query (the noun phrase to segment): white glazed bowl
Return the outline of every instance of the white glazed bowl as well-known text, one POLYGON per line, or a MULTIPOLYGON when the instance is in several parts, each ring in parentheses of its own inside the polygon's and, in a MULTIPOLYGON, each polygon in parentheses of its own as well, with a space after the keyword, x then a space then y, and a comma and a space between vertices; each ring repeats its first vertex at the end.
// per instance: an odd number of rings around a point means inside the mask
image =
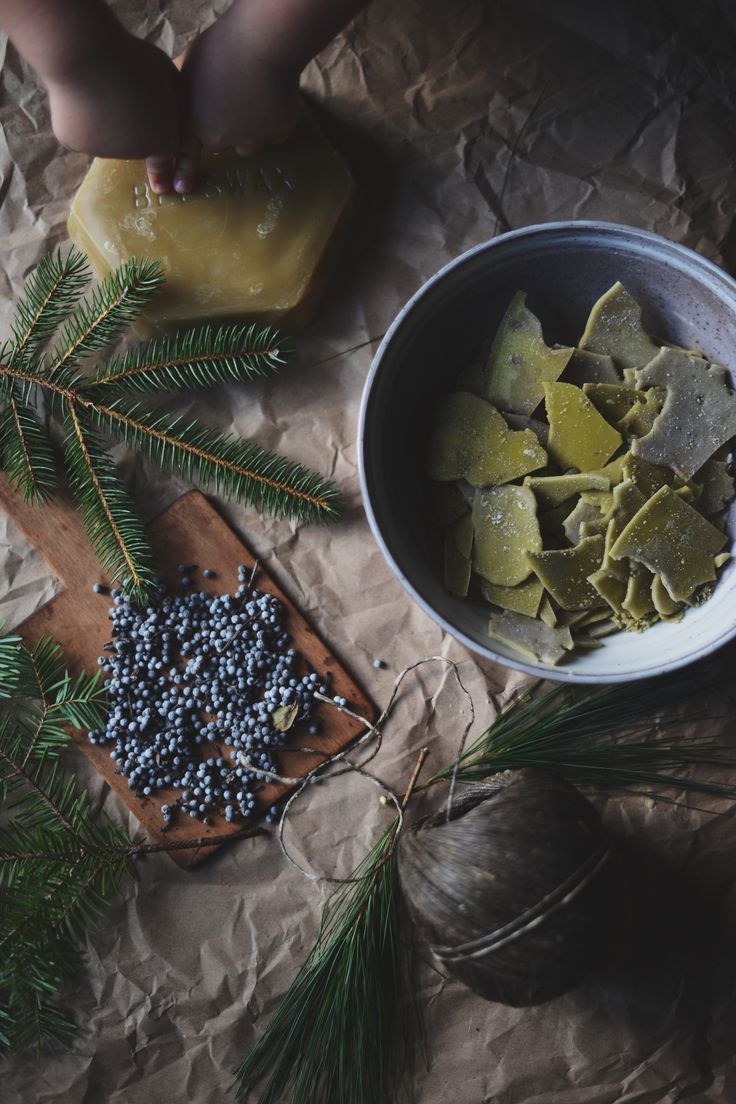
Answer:
MULTIPOLYGON (((618 279, 641 304, 648 332, 701 351, 728 370, 733 387, 736 370, 736 281, 699 254, 654 234, 621 225, 597 222, 566 222, 539 225, 508 233, 469 250, 430 279, 401 310, 379 347, 364 389, 359 432, 359 451, 363 496, 370 524, 384 555, 404 587, 437 624, 480 655, 537 676, 577 683, 609 683, 659 675, 708 655, 736 635, 736 566, 725 567, 713 597, 702 606, 688 611, 680 624, 660 623, 641 634, 620 632, 604 639, 602 648, 576 655, 556 668, 529 660, 487 635, 487 607, 446 593, 436 561, 437 535, 429 526, 425 507, 427 482, 422 470, 431 408, 437 396, 452 387, 457 371, 476 355, 483 341, 494 333, 514 291, 527 291, 530 308, 540 317, 547 342, 572 343, 581 334, 591 305, 618 279)), ((728 529, 733 537, 736 511, 731 510, 728 529)))

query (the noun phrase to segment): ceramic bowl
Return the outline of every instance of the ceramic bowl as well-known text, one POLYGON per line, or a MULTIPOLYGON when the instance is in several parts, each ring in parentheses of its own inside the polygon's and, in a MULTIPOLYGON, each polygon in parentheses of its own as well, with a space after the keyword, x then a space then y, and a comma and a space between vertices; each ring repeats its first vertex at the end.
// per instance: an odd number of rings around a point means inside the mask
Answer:
MULTIPOLYGON (((708 358, 728 369, 733 387, 736 370, 736 282, 714 264, 689 249, 654 234, 621 225, 597 222, 565 222, 539 225, 505 234, 466 252, 431 278, 402 309, 380 345, 365 385, 360 420, 359 443, 362 489, 369 522, 385 557, 406 590, 437 624, 479 655, 538 676, 578 683, 607 683, 653 676, 684 666, 714 651, 736 634, 736 568, 725 567, 712 600, 688 612, 679 624, 658 624, 641 634, 619 632, 605 639, 602 648, 574 656, 556 668, 529 660, 487 636, 487 606, 453 597, 444 590, 437 561, 437 537, 426 518, 426 479, 422 470, 432 406, 439 394, 451 389, 458 370, 476 356, 484 340, 493 335, 514 291, 526 290, 530 308, 540 317, 547 342, 572 344, 582 332, 591 304, 618 279, 643 307, 646 330, 681 345, 701 349, 708 358)), ((732 509, 728 527, 733 536, 736 514, 732 509)))

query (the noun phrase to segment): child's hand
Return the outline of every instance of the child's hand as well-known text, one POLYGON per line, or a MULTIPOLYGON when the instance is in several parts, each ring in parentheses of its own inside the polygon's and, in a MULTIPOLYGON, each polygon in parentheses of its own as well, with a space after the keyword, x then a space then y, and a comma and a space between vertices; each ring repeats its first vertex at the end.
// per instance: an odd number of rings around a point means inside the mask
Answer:
MULTIPOLYGON (((266 144, 285 141, 296 125, 299 109, 298 95, 300 66, 282 63, 264 51, 260 53, 253 42, 243 36, 228 18, 229 11, 193 42, 181 61, 182 91, 185 117, 189 128, 206 150, 215 151, 232 148, 243 154, 252 154, 266 144)), ((196 171, 196 157, 178 158, 175 187, 185 192, 192 185, 196 171)))
POLYGON ((111 50, 103 50, 70 73, 47 79, 54 133, 60 142, 73 150, 110 158, 147 158, 152 183, 156 188, 156 167, 169 178, 165 187, 170 185, 173 157, 179 145, 180 133, 178 94, 179 75, 171 60, 158 48, 131 36, 122 33, 111 50))

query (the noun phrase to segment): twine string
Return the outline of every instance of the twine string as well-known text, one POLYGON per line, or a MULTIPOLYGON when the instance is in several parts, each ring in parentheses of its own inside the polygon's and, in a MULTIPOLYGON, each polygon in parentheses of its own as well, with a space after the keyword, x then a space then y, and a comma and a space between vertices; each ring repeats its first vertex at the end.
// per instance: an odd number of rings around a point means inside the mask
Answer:
MULTIPOLYGON (((365 769, 379 752, 383 741, 383 731, 394 710, 402 684, 409 674, 427 663, 438 662, 448 668, 463 693, 469 708, 470 718, 464 727, 450 782, 448 801, 448 820, 460 762, 468 735, 476 718, 472 698, 460 677, 458 665, 444 656, 432 655, 416 661, 403 669, 396 678, 388 702, 375 723, 370 721, 346 705, 339 705, 331 698, 318 692, 314 694, 315 699, 329 705, 359 722, 365 729, 345 748, 318 764, 300 779, 291 778, 268 771, 258 771, 270 779, 296 787, 284 804, 278 824, 277 839, 282 853, 289 863, 312 881, 322 881, 338 885, 358 883, 375 875, 375 869, 357 877, 337 877, 319 873, 301 864, 290 852, 285 841, 285 830, 287 819, 294 804, 309 786, 321 781, 331 780, 351 772, 360 774, 380 789, 396 809, 397 817, 389 846, 382 857, 381 864, 385 863, 394 851, 404 825, 404 812, 415 786, 419 773, 428 753, 426 748, 422 749, 406 792, 402 799, 381 779, 365 769), (364 758, 356 762, 349 757, 357 749, 372 741, 374 745, 364 758)), ((291 749, 314 755, 314 750, 309 748, 291 749)))

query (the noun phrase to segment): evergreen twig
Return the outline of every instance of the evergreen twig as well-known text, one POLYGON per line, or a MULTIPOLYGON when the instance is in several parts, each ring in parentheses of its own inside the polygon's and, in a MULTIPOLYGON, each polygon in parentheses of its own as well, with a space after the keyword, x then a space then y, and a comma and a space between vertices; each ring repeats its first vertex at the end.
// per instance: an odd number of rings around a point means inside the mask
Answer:
POLYGON ((396 857, 391 848, 397 822, 393 822, 352 875, 354 882, 334 895, 326 907, 316 944, 276 1009, 259 1041, 235 1071, 237 1100, 244 1101, 263 1078, 267 1078, 258 1098, 259 1104, 273 1104, 286 1098, 293 1104, 393 1104, 396 1081, 404 1073, 414 1033, 411 1011, 411 988, 408 957, 399 923, 399 890, 396 857))
POLYGON ((245 827, 239 832, 192 841, 153 844, 132 842, 126 833, 106 818, 94 818, 87 795, 77 790, 76 779, 61 766, 60 755, 70 742, 70 727, 94 728, 104 725, 107 706, 106 689, 98 673, 73 677, 66 668, 60 646, 46 637, 30 648, 16 636, 0 637, 0 807, 6 815, 0 823, 0 1051, 13 1052, 31 1046, 59 1051, 72 1043, 76 1025, 57 1008, 60 989, 80 970, 85 940, 127 877, 136 877, 134 857, 158 851, 214 846, 226 839, 264 834, 262 827, 245 827))
POLYGON ((85 360, 117 339, 159 290, 164 278, 156 263, 132 259, 104 279, 83 299, 90 275, 85 256, 74 249, 65 257, 58 252, 42 261, 27 282, 11 327, 11 341, 0 350, 0 458, 13 486, 28 502, 46 503, 57 487, 57 466, 51 441, 35 410, 41 398, 48 399, 49 409, 63 419, 66 463, 86 531, 111 581, 123 587, 134 600, 144 601, 157 582, 152 555, 133 502, 121 484, 101 436, 128 443, 157 464, 242 502, 300 522, 325 522, 339 516, 339 500, 332 482, 255 444, 181 419, 164 407, 151 411, 139 400, 187 389, 209 389, 224 383, 244 382, 275 373, 291 354, 291 342, 270 326, 206 326, 142 343, 90 371, 82 371, 85 360), (59 330, 50 353, 42 350, 59 330))

